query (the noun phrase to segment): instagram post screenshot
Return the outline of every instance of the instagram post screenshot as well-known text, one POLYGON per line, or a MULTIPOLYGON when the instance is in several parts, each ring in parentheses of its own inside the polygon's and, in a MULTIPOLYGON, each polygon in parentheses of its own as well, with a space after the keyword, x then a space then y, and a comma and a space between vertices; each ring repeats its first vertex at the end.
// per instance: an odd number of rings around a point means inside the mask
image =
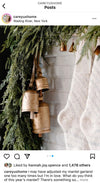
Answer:
POLYGON ((100 181, 100 123, 100 14, 99 1, 97 0, 94 2, 84 0, 83 2, 79 0, 34 0, 24 1, 0 0, 0 183, 17 183, 45 182, 60 183, 65 182, 78 183, 99 183, 100 181))

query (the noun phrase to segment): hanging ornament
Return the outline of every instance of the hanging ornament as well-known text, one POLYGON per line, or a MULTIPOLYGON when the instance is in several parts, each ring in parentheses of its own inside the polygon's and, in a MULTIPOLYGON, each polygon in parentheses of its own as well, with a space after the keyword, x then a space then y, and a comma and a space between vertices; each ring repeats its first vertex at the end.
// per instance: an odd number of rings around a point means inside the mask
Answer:
POLYGON ((22 105, 22 112, 30 112, 31 111, 38 112, 39 100, 38 101, 39 95, 36 91, 32 90, 28 90, 23 94, 22 105))
POLYGON ((48 82, 47 78, 42 76, 42 74, 43 73, 39 74, 38 78, 36 80, 36 85, 37 91, 38 91, 42 90, 43 92, 49 90, 48 82))
POLYGON ((100 53, 100 45, 98 46, 97 46, 94 52, 95 55, 99 55, 100 53))
POLYGON ((33 89, 30 89, 24 92, 22 102, 22 112, 32 112, 30 111, 34 112, 38 112, 39 102, 39 93, 38 95, 37 91, 33 90, 35 88, 34 87, 33 82, 34 84, 35 70, 35 64, 36 60, 34 58, 32 73, 30 82, 29 87, 32 88, 33 88, 33 89))
POLYGON ((39 107, 39 109, 38 113, 34 114, 33 125, 33 133, 38 134, 39 134, 39 137, 41 137, 43 133, 47 133, 50 132, 50 117, 49 108, 48 104, 44 102, 40 102, 39 107))
POLYGON ((36 82, 36 87, 37 91, 39 91, 43 92, 48 90, 49 89, 48 82, 47 78, 42 76, 42 72, 40 67, 39 64, 39 55, 38 53, 37 62, 37 78, 35 82, 36 82))
POLYGON ((66 42, 65 44, 62 40, 61 43, 60 51, 64 52, 62 51, 67 51, 67 47, 66 42))
POLYGON ((74 50, 74 42, 72 42, 72 44, 69 50, 69 52, 73 52, 74 50))

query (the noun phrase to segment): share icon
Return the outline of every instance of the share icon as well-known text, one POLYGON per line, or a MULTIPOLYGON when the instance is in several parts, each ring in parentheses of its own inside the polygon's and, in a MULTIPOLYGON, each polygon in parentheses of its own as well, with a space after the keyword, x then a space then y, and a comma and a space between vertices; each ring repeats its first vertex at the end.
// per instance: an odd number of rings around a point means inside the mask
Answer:
POLYGON ((27 160, 28 159, 29 159, 30 154, 24 154, 27 160))

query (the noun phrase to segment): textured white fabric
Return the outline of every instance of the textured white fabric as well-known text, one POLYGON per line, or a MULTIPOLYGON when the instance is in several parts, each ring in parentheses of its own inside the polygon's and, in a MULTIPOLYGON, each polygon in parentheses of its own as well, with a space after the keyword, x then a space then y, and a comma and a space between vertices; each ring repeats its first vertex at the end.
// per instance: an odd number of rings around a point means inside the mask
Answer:
POLYGON ((80 122, 80 126, 82 131, 86 137, 88 141, 90 149, 93 150, 100 150, 100 58, 98 61, 98 56, 95 56, 92 72, 90 79, 89 85, 89 89, 87 101, 85 110, 83 114, 82 115, 80 122))
POLYGON ((88 92, 88 88, 90 73, 90 65, 91 61, 90 56, 87 60, 87 56, 83 57, 80 63, 77 64, 78 59, 79 60, 81 53, 82 48, 84 43, 84 41, 82 41, 77 49, 76 55, 76 59, 73 76, 70 93, 69 94, 68 98, 67 103, 64 109, 59 113, 58 118, 58 122, 62 128, 64 133, 66 148, 68 150, 88 150, 89 148, 86 138, 82 132, 80 128, 80 118, 85 108, 88 92))

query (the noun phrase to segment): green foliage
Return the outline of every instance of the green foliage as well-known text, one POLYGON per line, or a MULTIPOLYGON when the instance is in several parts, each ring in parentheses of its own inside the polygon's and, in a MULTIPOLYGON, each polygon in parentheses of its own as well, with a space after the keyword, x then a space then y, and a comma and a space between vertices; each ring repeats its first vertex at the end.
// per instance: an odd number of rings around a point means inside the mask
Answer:
MULTIPOLYGON (((2 52, 9 47, 11 53, 9 58, 8 58, 5 66, 8 71, 7 75, 5 79, 1 84, 0 89, 2 90, 3 87, 6 87, 3 97, 2 106, 2 112, 0 116, 0 126, 1 130, 6 125, 6 129, 3 144, 3 149, 24 150, 34 150, 41 149, 42 141, 38 136, 32 133, 32 124, 29 118, 29 114, 25 113, 21 114, 21 109, 22 95, 25 90, 27 90, 31 76, 33 62, 33 58, 38 56, 38 52, 40 56, 44 57, 45 53, 51 49, 54 44, 55 46, 57 42, 59 43, 62 41, 67 42, 71 37, 76 32, 79 38, 77 42, 83 39, 85 40, 84 45, 82 51, 81 59, 83 55, 87 54, 88 50, 92 50, 96 46, 97 40, 100 35, 100 26, 11 26, 6 40, 2 46, 1 52, 2 52)), ((8 29, 6 26, 5 33, 8 29)))
POLYGON ((96 47, 97 41, 100 36, 100 26, 80 26, 80 27, 77 34, 78 36, 78 40, 77 38, 76 44, 77 44, 82 40, 84 40, 84 45, 81 52, 81 56, 79 60, 79 62, 80 62, 83 56, 86 55, 87 55, 88 58, 89 51, 91 55, 92 55, 96 47))
POLYGON ((76 33, 76 31, 81 27, 79 26, 56 26, 55 25, 54 30, 55 39, 58 40, 58 41, 61 45, 61 41, 64 41, 62 42, 67 43, 70 38, 71 38, 74 33, 76 33))

